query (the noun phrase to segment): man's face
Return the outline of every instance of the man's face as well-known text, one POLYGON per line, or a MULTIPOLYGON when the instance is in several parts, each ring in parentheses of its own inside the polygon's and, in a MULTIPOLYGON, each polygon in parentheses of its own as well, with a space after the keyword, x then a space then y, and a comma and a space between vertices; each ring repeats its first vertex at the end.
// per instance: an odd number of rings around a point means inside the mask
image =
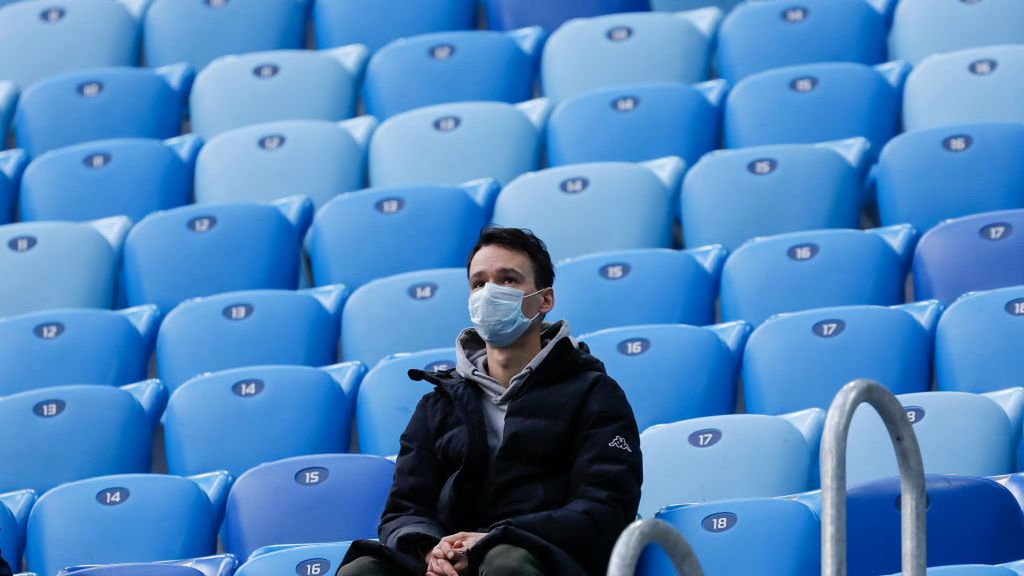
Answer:
MULTIPOLYGON (((469 282, 472 293, 479 290, 488 282, 501 286, 518 289, 529 295, 538 290, 535 282, 534 269, 531 261, 525 253, 515 251, 499 245, 483 246, 474 256, 469 266, 469 282)), ((553 291, 549 289, 541 293, 525 299, 522 306, 524 315, 529 318, 550 311, 554 304, 553 291)))

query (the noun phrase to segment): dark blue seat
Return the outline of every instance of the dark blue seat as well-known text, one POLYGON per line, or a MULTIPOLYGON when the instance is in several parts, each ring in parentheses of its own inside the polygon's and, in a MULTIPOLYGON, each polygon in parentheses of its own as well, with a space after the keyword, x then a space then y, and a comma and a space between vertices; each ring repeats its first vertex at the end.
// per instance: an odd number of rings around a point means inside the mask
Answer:
POLYGON ((950 305, 939 321, 936 335, 935 350, 936 387, 941 390, 983 393, 1013 387, 1024 386, 1024 374, 1020 369, 1019 344, 1024 338, 1024 285, 973 293, 962 296, 950 305))
POLYGON ((236 571, 234 576, 276 576, 293 571, 300 575, 314 574, 329 575, 336 571, 350 548, 350 542, 267 546, 254 551, 243 565, 236 571))
POLYGON ((25 541, 25 534, 29 515, 38 495, 32 490, 21 490, 0 495, 0 550, 4 558, 16 573, 19 569, 25 541))
MULTIPOLYGON (((28 162, 28 158, 24 151, 16 149, 8 151, 0 152, 0 225, 12 222, 14 218, 15 205, 19 195, 19 191, 23 177, 23 172, 28 162)), ((3 119, 10 116, 3 111, 4 104, 0 101, 0 134, 7 134, 7 121, 3 119)), ((0 82, 0 93, 4 89, 0 82)), ((0 99, 4 98, 1 93, 0 99)))
POLYGON ((352 44, 364 44, 372 53, 395 39, 436 32, 473 29, 476 23, 477 2, 473 0, 435 0, 428 2, 416 0, 314 0, 312 14, 317 48, 322 49, 352 44))
POLYGON ((537 25, 543 27, 551 33, 567 20, 613 13, 643 11, 649 9, 648 0, 561 0, 554 2, 547 0, 484 0, 488 23, 491 28, 505 30, 537 25))

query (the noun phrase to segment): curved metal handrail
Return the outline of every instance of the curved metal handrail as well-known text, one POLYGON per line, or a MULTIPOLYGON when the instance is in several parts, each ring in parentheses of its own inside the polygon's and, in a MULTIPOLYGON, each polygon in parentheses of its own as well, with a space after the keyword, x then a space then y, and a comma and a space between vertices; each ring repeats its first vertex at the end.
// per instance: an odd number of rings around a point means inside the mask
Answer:
POLYGON ((645 547, 652 543, 658 544, 670 558, 678 574, 682 576, 703 576, 703 570, 695 554, 686 539, 668 523, 658 519, 637 520, 626 528, 619 537, 613 549, 608 569, 607 576, 634 576, 637 563, 645 547))

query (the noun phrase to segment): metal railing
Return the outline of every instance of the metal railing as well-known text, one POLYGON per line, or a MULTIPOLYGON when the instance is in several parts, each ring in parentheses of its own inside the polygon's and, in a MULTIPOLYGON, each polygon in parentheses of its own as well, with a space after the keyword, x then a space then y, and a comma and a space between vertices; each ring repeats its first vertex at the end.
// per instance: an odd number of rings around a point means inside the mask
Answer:
POLYGON ((666 522, 656 519, 636 520, 622 532, 613 549, 607 576, 634 576, 637 563, 645 547, 652 543, 659 545, 671 560, 677 573, 682 576, 703 576, 703 571, 695 554, 686 539, 674 528, 666 522))

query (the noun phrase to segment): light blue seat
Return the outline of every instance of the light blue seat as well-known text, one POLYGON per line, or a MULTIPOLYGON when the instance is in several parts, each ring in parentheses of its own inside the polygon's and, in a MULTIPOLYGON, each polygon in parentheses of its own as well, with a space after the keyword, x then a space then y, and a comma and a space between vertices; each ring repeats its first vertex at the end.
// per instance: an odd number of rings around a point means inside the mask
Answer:
POLYGON ((599 252, 632 249, 672 247, 675 205, 684 167, 680 159, 671 157, 640 164, 610 162, 563 166, 526 174, 508 184, 497 198, 493 220, 498 225, 529 228, 546 242, 553 261, 599 252))
POLYGON ((187 301, 169 313, 163 322, 157 340, 157 364, 160 377, 172 392, 188 379, 202 373, 248 366, 277 364, 286 365, 324 366, 335 362, 337 347, 337 328, 341 307, 348 293, 344 286, 331 286, 305 291, 281 291, 269 290, 229 293, 187 301))
POLYGON ((28 517, 32 507, 36 501, 37 495, 33 490, 22 490, 0 495, 0 549, 4 558, 16 573, 19 569, 25 541, 25 534, 28 517))
MULTIPOLYGON (((1010 564, 999 566, 984 565, 980 564, 943 566, 941 567, 930 568, 926 571, 928 576, 1017 576, 1021 573, 1019 569, 1024 568, 1024 564, 1012 563, 1018 565, 1018 569, 1014 569, 1010 564)), ((899 573, 891 575, 894 576, 899 576, 899 573)))
POLYGON ((585 93, 565 100, 553 110, 547 128, 547 157, 550 166, 590 162, 613 161, 639 162, 670 156, 680 157, 690 167, 704 154, 718 147, 720 140, 720 109, 728 88, 724 81, 716 80, 692 86, 681 84, 645 84, 608 88, 585 93))
POLYGON ((22 92, 14 118, 14 124, 18 145, 33 157, 53 149, 90 141, 119 138, 145 138, 166 139, 180 134, 185 98, 192 80, 192 69, 183 64, 152 70, 133 68, 96 68, 53 76, 31 85, 22 92))
POLYGON ((938 299, 949 305, 963 294, 974 291, 987 290, 1024 284, 1024 209, 981 213, 947 221, 932 229, 922 237, 916 249, 913 264, 914 292, 917 299, 938 299))
POLYGON ((239 561, 233 556, 225 554, 185 560, 160 561, 149 563, 132 563, 69 567, 60 571, 57 576, 232 576, 239 561))
POLYGON ((742 321, 703 328, 679 324, 630 326, 607 329, 579 336, 589 347, 592 354, 602 360, 609 375, 617 381, 627 396, 640 429, 692 418, 732 413, 735 407, 737 383, 743 348, 751 327, 742 321))
POLYGON ((368 55, 364 47, 356 45, 318 52, 299 50, 283 50, 222 57, 212 62, 197 75, 190 97, 192 130, 207 139, 227 130, 253 124, 286 120, 315 120, 338 121, 353 117, 358 96, 357 83, 368 55))
MULTIPOLYGON (((9 223, 14 220, 15 205, 18 197, 24 169, 28 161, 27 155, 22 151, 16 149, 8 151, 0 152, 0 225, 9 223)), ((6 121, 0 118, 0 133, 6 134, 6 121)), ((0 116, 3 116, 3 104, 0 102, 0 116)), ((4 98, 0 94, 0 99, 4 98)))
POLYGON ((715 6, 727 13, 744 0, 650 0, 651 10, 661 11, 676 12, 686 10, 691 10, 708 6, 715 6))
POLYGON ((307 197, 295 196, 269 204, 247 203, 192 205, 153 214, 137 224, 128 235, 124 248, 122 286, 129 305, 153 303, 168 311, 185 299, 231 291, 259 289, 295 289, 299 278, 301 242, 312 217, 313 207, 307 197))
POLYGON ((935 343, 936 388, 940 390, 982 393, 1013 387, 1024 386, 1024 374, 1020 369, 1018 346, 1024 336, 1024 286, 1014 286, 1006 288, 965 294, 950 305, 939 321, 935 343))
POLYGON ((375 187, 388 186, 451 185, 482 178, 493 178, 503 185, 524 173, 540 167, 542 136, 550 105, 544 98, 515 105, 495 102, 474 102, 437 105, 407 112, 391 118, 381 124, 371 140, 369 158, 370 185, 375 187))
POLYGON ((278 576, 293 571, 299 574, 313 574, 330 575, 336 571, 349 549, 351 542, 270 546, 255 550, 247 561, 235 572, 234 576, 278 576))
POLYGON ((828 409, 836 393, 851 380, 866 378, 879 382, 895 394, 928 391, 931 387, 931 357, 935 327, 942 310, 941 304, 931 301, 887 308, 876 306, 854 306, 818 309, 779 315, 768 320, 755 331, 748 342, 743 359, 744 404, 748 412, 775 414, 813 407, 828 409))
POLYGON ((639 510, 641 517, 649 518, 666 506, 739 498, 780 496, 803 492, 813 488, 812 481, 824 419, 824 412, 818 408, 784 416, 772 416, 744 414, 704 417, 651 427, 641 433, 641 444, 644 454, 644 484, 639 510))
POLYGON ((351 454, 333 454, 291 458, 261 465, 248 471, 236 480, 228 497, 223 528, 223 544, 225 551, 240 557, 246 557, 259 548, 270 545, 341 541, 376 537, 378 524, 392 482, 394 463, 382 457, 351 454))
POLYGON ((495 101, 514 103, 529 100, 533 95, 534 73, 545 36, 542 29, 535 27, 506 33, 491 31, 466 31, 440 32, 396 40, 377 51, 367 65, 363 94, 367 113, 383 119, 405 111, 432 105, 468 101, 495 101))
POLYGON ((582 334, 607 328, 647 324, 681 324, 704 325, 713 323, 718 279, 727 253, 721 247, 712 246, 684 251, 665 249, 643 249, 598 253, 565 261, 558 265, 554 287, 557 297, 552 316, 567 320, 574 334, 582 334))
POLYGON ((775 145, 713 152, 704 156, 687 174, 682 187, 681 217, 684 245, 699 246, 715 243, 734 250, 753 237, 824 228, 855 228, 859 226, 864 178, 871 161, 870 143, 862 137, 832 143, 775 145))
POLYGON ((131 221, 123 217, 115 217, 88 223, 34 222, 0 226, 0 306, 0 317, 56 308, 110 308, 113 300, 122 243, 131 221))
POLYGON ((354 289, 372 280, 395 274, 423 269, 464 266, 481 229, 489 222, 499 187, 493 179, 483 179, 456 187, 435 186, 374 188, 342 195, 330 202, 317 212, 306 243, 312 266, 314 284, 343 284, 354 289), (445 234, 437 234, 438 222, 444 222, 445 234))
POLYGON ((393 355, 383 359, 371 369, 362 382, 356 404, 356 423, 358 428, 359 450, 363 453, 388 457, 398 455, 400 448, 399 440, 422 397, 434 389, 433 385, 424 381, 412 381, 407 372, 412 369, 423 370, 429 372, 455 369, 456 355, 453 347, 418 352, 393 355))
POLYGON ((315 30, 316 47, 323 49, 351 44, 364 44, 372 53, 395 39, 450 30, 467 30, 476 27, 476 0, 439 0, 428 2, 410 0, 315 0, 312 9, 312 18, 315 30))
POLYGON ((196 136, 186 135, 166 141, 147 139, 119 139, 90 142, 50 151, 36 158, 25 171, 21 189, 19 207, 21 220, 60 220, 81 221, 123 215, 137 222, 152 212, 178 207, 191 202, 194 160, 202 144, 196 136))
POLYGON ((648 2, 644 0, 562 0, 558 2, 550 2, 546 0, 483 0, 489 26, 493 29, 510 29, 536 25, 544 27, 547 31, 552 32, 569 19, 621 12, 643 11, 648 9, 648 2))
POLYGON ((743 319, 757 326, 774 314, 826 307, 864 304, 888 306, 903 303, 905 274, 916 234, 909 224, 865 231, 844 229, 801 232, 752 239, 732 253, 723 268, 720 293, 722 318, 726 321, 743 319))
POLYGON ((29 569, 41 576, 54 576, 61 568, 78 565, 147 562, 213 555, 216 551, 217 529, 231 477, 225 471, 192 478, 142 474, 105 476, 64 484, 40 497, 29 518, 26 556, 29 569))
POLYGON ((571 20, 552 33, 546 45, 542 59, 541 75, 543 94, 556 102, 597 89, 633 84, 665 82, 691 84, 708 78, 714 36, 722 13, 716 7, 680 13, 640 13, 618 14, 571 20))
POLYGON ((874 150, 878 150, 899 131, 901 91, 909 66, 902 62, 892 62, 872 67, 858 63, 836 62, 790 66, 754 74, 740 81, 731 91, 726 103, 723 128, 725 147, 732 148, 791 143, 810 143, 859 137, 868 138, 874 150))
POLYGON ((929 55, 982 46, 1024 43, 1024 31, 1019 24, 1024 21, 1024 6, 1014 0, 986 0, 981 2, 957 0, 902 0, 897 4, 889 38, 889 52, 891 57, 905 60, 915 65, 929 55))
POLYGON ((151 0, 143 20, 145 41, 144 54, 148 66, 159 66, 184 61, 199 70, 220 56, 270 50, 303 48, 305 44, 308 0, 151 0))
POLYGON ((376 126, 376 121, 368 116, 337 123, 319 120, 296 120, 259 124, 222 132, 205 144, 196 161, 195 198, 197 203, 242 201, 267 202, 298 194, 309 197, 317 209, 340 193, 364 188, 366 179, 366 150, 369 138, 376 126))
POLYGON ((309 454, 342 453, 349 450, 351 425, 356 391, 366 368, 358 363, 350 363, 319 369, 302 366, 253 366, 200 375, 182 384, 171 397, 162 420, 168 470, 171 474, 188 475, 225 469, 236 477, 256 465, 283 458, 309 454))

